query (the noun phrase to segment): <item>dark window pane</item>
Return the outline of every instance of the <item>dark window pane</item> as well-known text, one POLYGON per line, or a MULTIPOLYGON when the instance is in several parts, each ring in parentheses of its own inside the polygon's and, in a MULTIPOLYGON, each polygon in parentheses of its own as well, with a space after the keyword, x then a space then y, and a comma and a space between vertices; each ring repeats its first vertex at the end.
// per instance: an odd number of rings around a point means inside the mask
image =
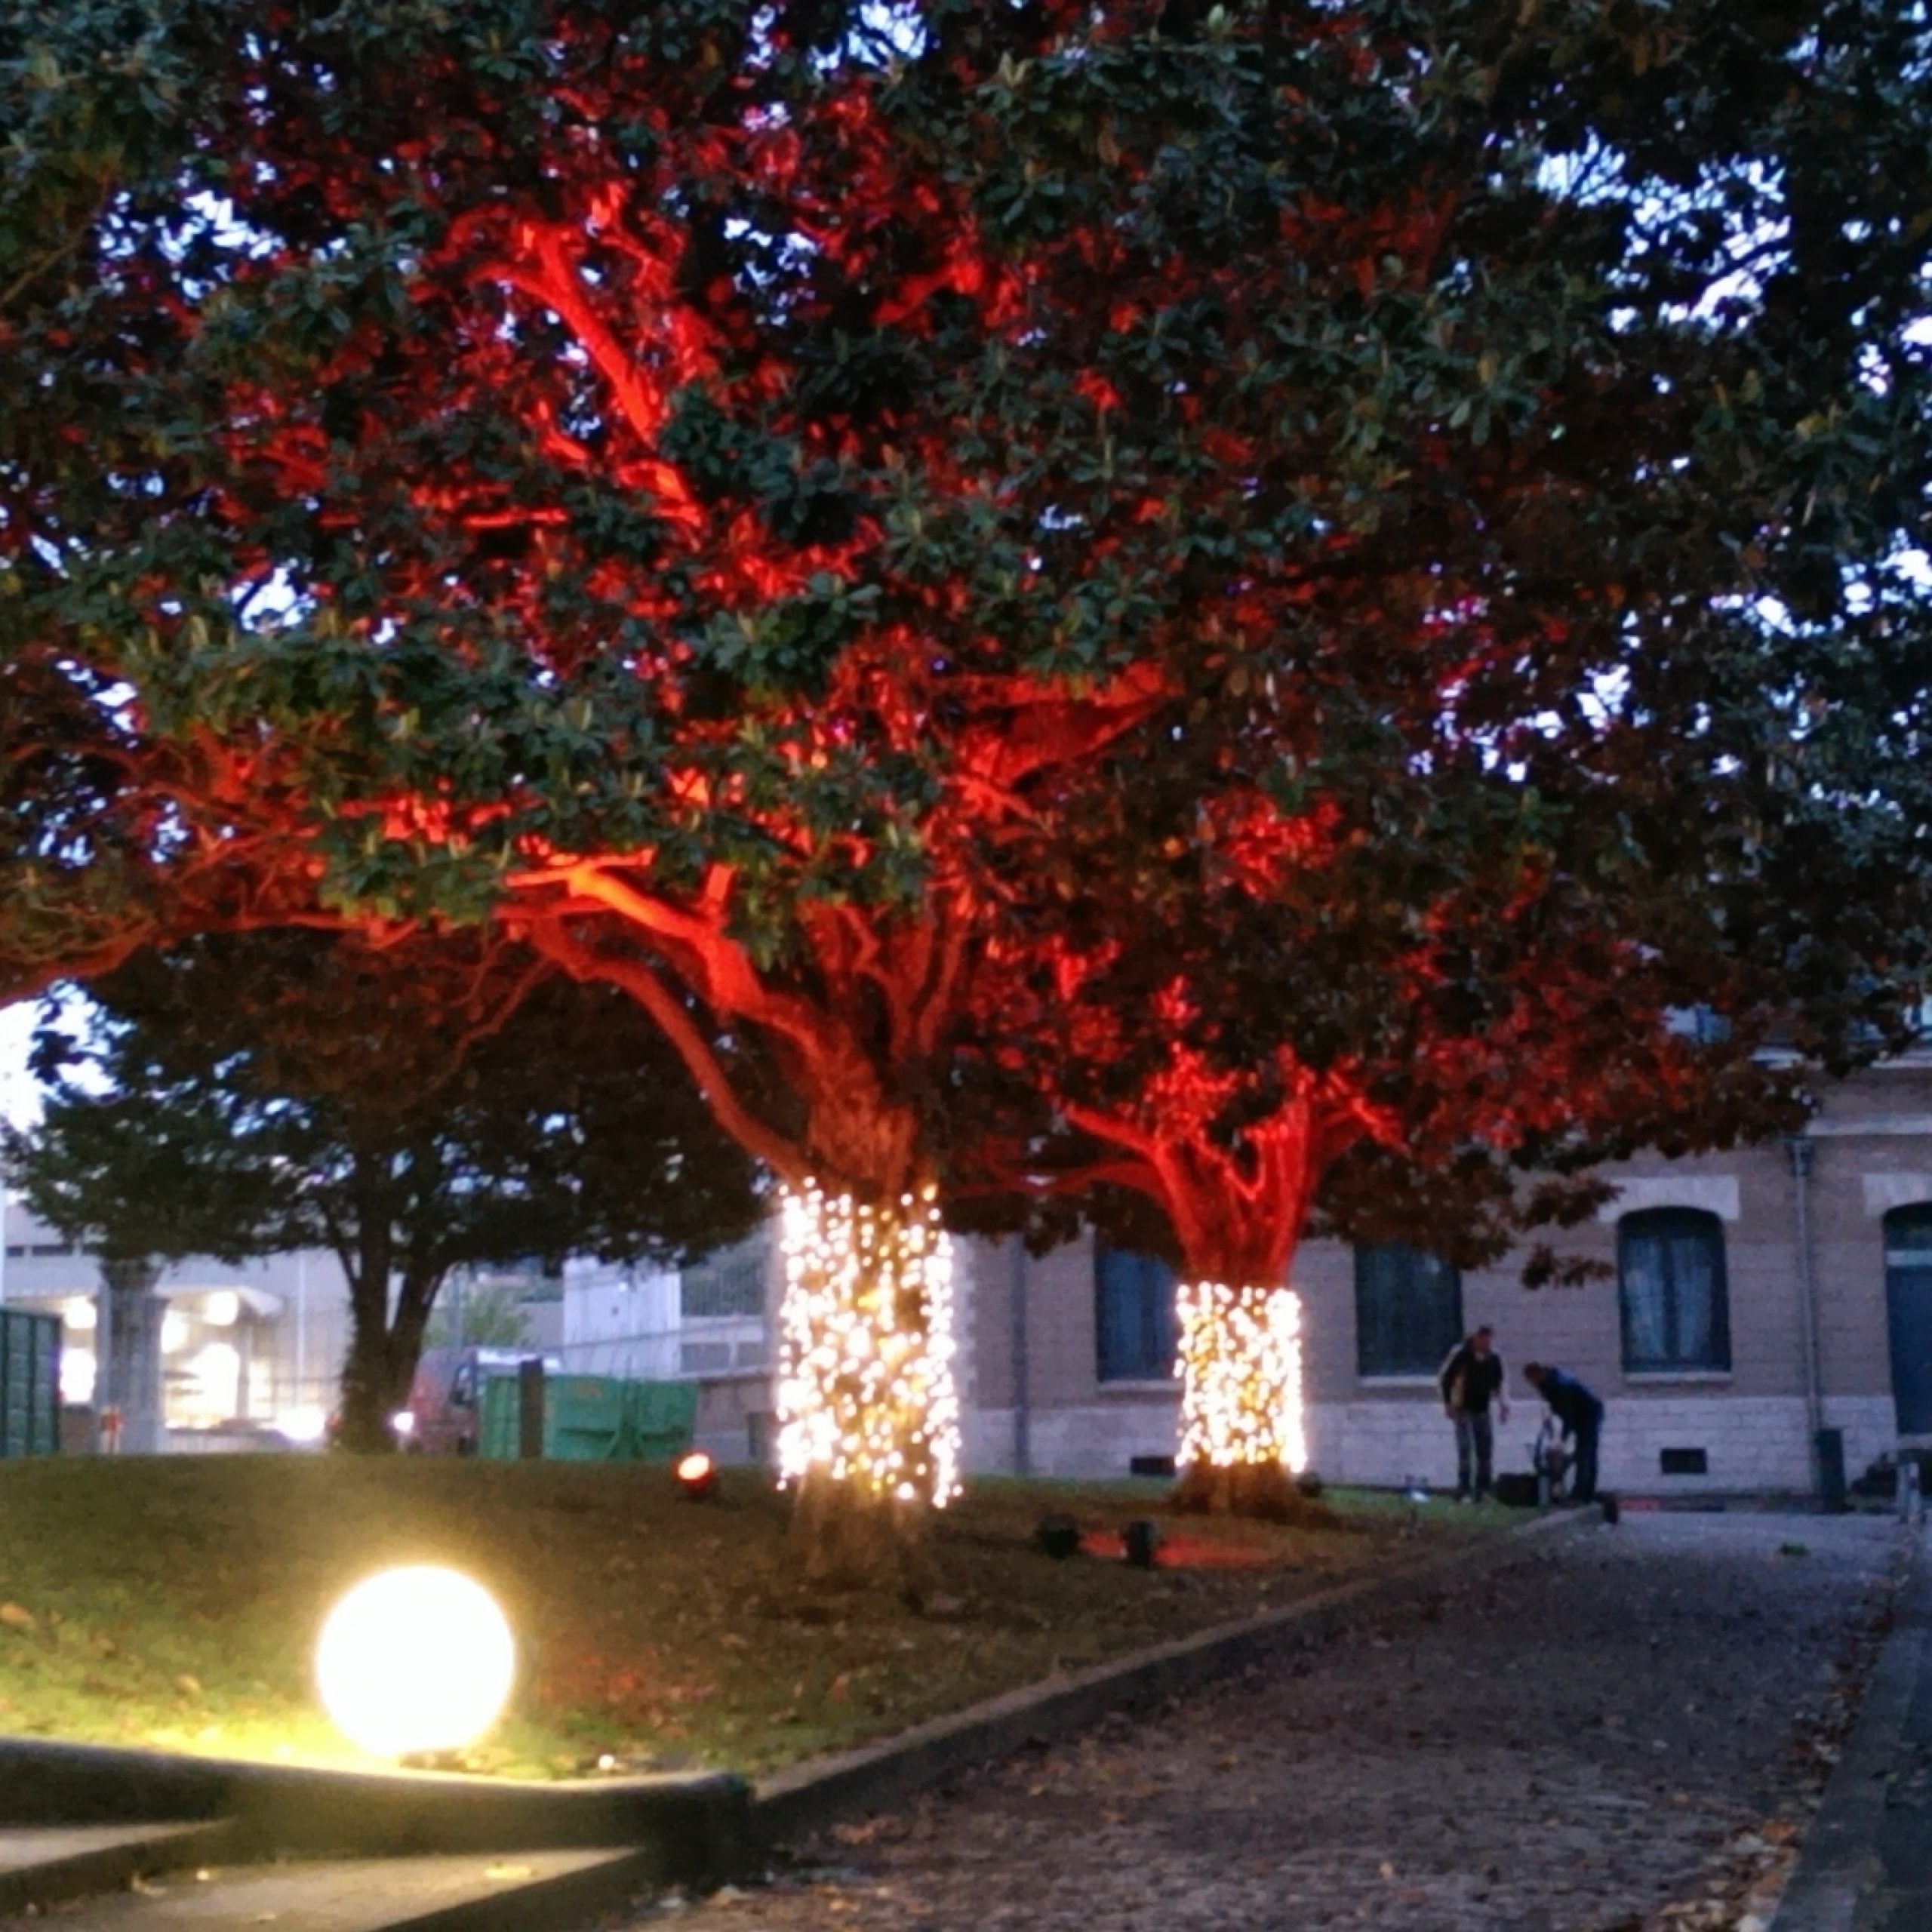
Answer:
POLYGON ((1098 1375, 1100 1380, 1167 1379, 1174 1374, 1177 1343, 1175 1309, 1176 1281, 1172 1270, 1157 1257, 1097 1243, 1095 1254, 1098 1375))
POLYGON ((1730 1366, 1727 1288, 1722 1225, 1715 1215, 1695 1209, 1660 1209, 1626 1216, 1619 1223, 1619 1284, 1625 1369, 1634 1372, 1727 1369, 1730 1366))
POLYGON ((1679 1240, 1672 1245, 1672 1261, 1675 1291, 1673 1312, 1675 1329, 1672 1339, 1673 1354, 1683 1361, 1703 1363, 1715 1358, 1717 1250, 1708 1243, 1693 1238, 1679 1240))
POLYGON ((1358 1247, 1355 1257, 1358 1373, 1364 1377, 1434 1374, 1463 1335, 1460 1272, 1453 1266, 1404 1241, 1358 1247))
POLYGON ((1664 1240, 1652 1234, 1626 1231, 1621 1247, 1620 1274, 1624 1312, 1624 1337, 1626 1367, 1637 1362, 1666 1361, 1669 1358, 1667 1249, 1664 1240))

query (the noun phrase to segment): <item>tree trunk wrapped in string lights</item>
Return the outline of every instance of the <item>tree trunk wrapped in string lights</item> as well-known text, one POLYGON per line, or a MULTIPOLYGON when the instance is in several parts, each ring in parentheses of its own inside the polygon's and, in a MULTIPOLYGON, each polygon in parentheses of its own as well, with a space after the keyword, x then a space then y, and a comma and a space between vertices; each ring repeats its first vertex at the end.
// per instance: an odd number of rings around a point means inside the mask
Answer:
POLYGON ((1109 937, 1077 947, 1069 935, 1042 971, 1037 938, 1024 951, 994 946, 977 990, 1020 1019, 1001 1048, 1005 1072, 1029 1072, 1051 1106, 1051 1130, 1033 1134, 1035 1187, 1096 1214, 1125 1245, 1161 1249, 1180 1263, 1178 1507, 1286 1518, 1319 1514, 1294 1482, 1309 1461, 1302 1399, 1302 1309, 1286 1281, 1321 1176, 1343 1152, 1389 1127, 1346 1061, 1315 1071, 1282 1043, 1251 1051, 1244 1017, 1271 1010, 1259 1001, 1208 1000, 1226 969, 1205 941, 1198 964, 1164 944, 1161 955, 1189 966, 1147 987, 1134 949, 1109 937))
POLYGON ((1303 1420, 1300 1300, 1291 1289, 1196 1282, 1183 1284, 1178 1295, 1179 1374, 1183 1386, 1177 1463, 1185 1472, 1181 1500, 1195 1507, 1246 1513, 1281 1514, 1288 1505, 1290 1478, 1306 1468, 1308 1455, 1303 1420))
POLYGON ((784 1297, 781 1310, 778 1451, 781 1481, 797 1490, 809 1571, 827 1577, 877 1573, 883 1552, 908 1543, 907 1523, 947 1503, 958 1489, 959 1411, 954 1381, 951 1246, 930 1190, 875 1206, 810 1183, 786 1192, 783 1210, 784 1297))

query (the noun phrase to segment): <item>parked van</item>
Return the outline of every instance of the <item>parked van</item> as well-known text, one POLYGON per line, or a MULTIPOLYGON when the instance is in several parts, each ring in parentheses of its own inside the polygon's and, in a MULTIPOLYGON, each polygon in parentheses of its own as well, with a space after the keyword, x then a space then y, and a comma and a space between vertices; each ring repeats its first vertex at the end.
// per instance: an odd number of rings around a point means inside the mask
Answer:
MULTIPOLYGON (((515 1375, 524 1361, 536 1358, 531 1351, 499 1347, 426 1348, 420 1355, 406 1411, 397 1418, 397 1434, 406 1453, 472 1455, 477 1451, 482 1380, 489 1375, 515 1375)), ((560 1357, 542 1357, 548 1375, 562 1373, 560 1357)))

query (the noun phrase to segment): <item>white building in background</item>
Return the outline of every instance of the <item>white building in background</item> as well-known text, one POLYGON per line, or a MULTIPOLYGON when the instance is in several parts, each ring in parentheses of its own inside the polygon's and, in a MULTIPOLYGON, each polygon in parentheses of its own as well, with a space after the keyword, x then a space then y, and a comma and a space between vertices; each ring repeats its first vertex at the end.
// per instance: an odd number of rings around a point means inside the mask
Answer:
MULTIPOLYGON (((460 1331, 463 1307, 511 1293, 526 1330, 519 1346, 560 1361, 568 1374, 700 1383, 699 1440, 721 1460, 763 1460, 769 1438, 771 1334, 779 1281, 777 1244, 764 1230, 682 1272, 579 1260, 566 1263, 561 1283, 528 1269, 476 1269, 447 1285, 440 1306, 446 1327, 460 1331)), ((239 1448, 263 1441, 318 1441, 335 1407, 351 1329, 348 1281, 333 1254, 312 1250, 235 1264, 196 1257, 164 1270, 157 1280, 160 1446, 172 1451, 239 1448)), ((6 1204, 0 1301, 62 1318, 61 1395, 70 1414, 69 1446, 91 1443, 100 1369, 101 1297, 98 1263, 14 1201, 6 1204)))
POLYGON ((561 1355, 567 1372, 650 1380, 673 1380, 768 1374, 771 1365, 771 1324, 782 1280, 776 1241, 764 1229, 681 1271, 579 1260, 565 1263, 561 1355))
POLYGON ((680 1271, 573 1260, 564 1270, 562 1340, 558 1349, 565 1374, 654 1380, 692 1380, 700 1384, 696 1441, 722 1462, 764 1462, 770 1456, 775 1315, 783 1278, 778 1244, 769 1226, 680 1271))
POLYGON ((680 1353, 678 1273, 675 1271, 574 1258, 564 1263, 561 1341, 554 1351, 570 1374, 660 1380, 676 1374, 680 1353))
MULTIPOLYGON (((277 1429, 294 1440, 318 1440, 335 1396, 349 1333, 348 1287, 339 1263, 327 1252, 303 1252, 235 1264, 195 1257, 163 1270, 153 1289, 163 1305, 160 1328, 161 1418, 173 1447, 195 1447, 212 1432, 277 1429)), ((63 1404, 83 1410, 94 1405, 99 1367, 100 1281, 97 1263, 11 1200, 5 1206, 5 1272, 0 1287, 7 1304, 59 1315, 63 1321, 62 1389, 63 1404)))

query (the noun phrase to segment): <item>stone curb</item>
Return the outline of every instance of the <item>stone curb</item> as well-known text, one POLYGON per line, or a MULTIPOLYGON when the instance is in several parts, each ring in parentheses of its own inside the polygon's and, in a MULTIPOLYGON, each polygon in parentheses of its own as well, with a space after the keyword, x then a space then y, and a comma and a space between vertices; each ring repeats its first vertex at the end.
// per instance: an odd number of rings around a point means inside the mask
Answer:
POLYGON ((245 1856, 281 1853, 370 1857, 632 1846, 646 1854, 662 1882, 697 1882, 728 1876, 743 1865, 749 1808, 749 1786, 735 1774, 717 1773, 541 1783, 475 1779, 446 1774, 349 1770, 210 1758, 0 1736, 0 1823, 76 1825, 224 1819, 232 1820, 245 1856))
POLYGON ((1912 1552, 1911 1574, 1900 1592, 1894 1628, 1884 1642, 1844 1753, 1826 1786, 1823 1800, 1804 1838, 1769 1932, 1854 1932, 1860 1906, 1884 1881, 1878 1841, 1887 1808, 1889 1780, 1901 1756, 1902 1735, 1912 1700, 1932 1651, 1932 1559, 1921 1528, 1912 1552))
POLYGON ((1118 1712, 1149 1709, 1272 1651, 1326 1641, 1361 1605, 1506 1556, 1534 1536, 1600 1521, 1591 1510, 1543 1515, 1521 1526, 1389 1571, 1334 1586, 1252 1618, 1217 1626, 1000 1696, 905 1730, 879 1743, 810 1760, 758 1781, 749 1820, 754 1843, 767 1848, 801 1839, 854 1814, 882 1809, 1029 1744, 1055 1742, 1118 1712))

